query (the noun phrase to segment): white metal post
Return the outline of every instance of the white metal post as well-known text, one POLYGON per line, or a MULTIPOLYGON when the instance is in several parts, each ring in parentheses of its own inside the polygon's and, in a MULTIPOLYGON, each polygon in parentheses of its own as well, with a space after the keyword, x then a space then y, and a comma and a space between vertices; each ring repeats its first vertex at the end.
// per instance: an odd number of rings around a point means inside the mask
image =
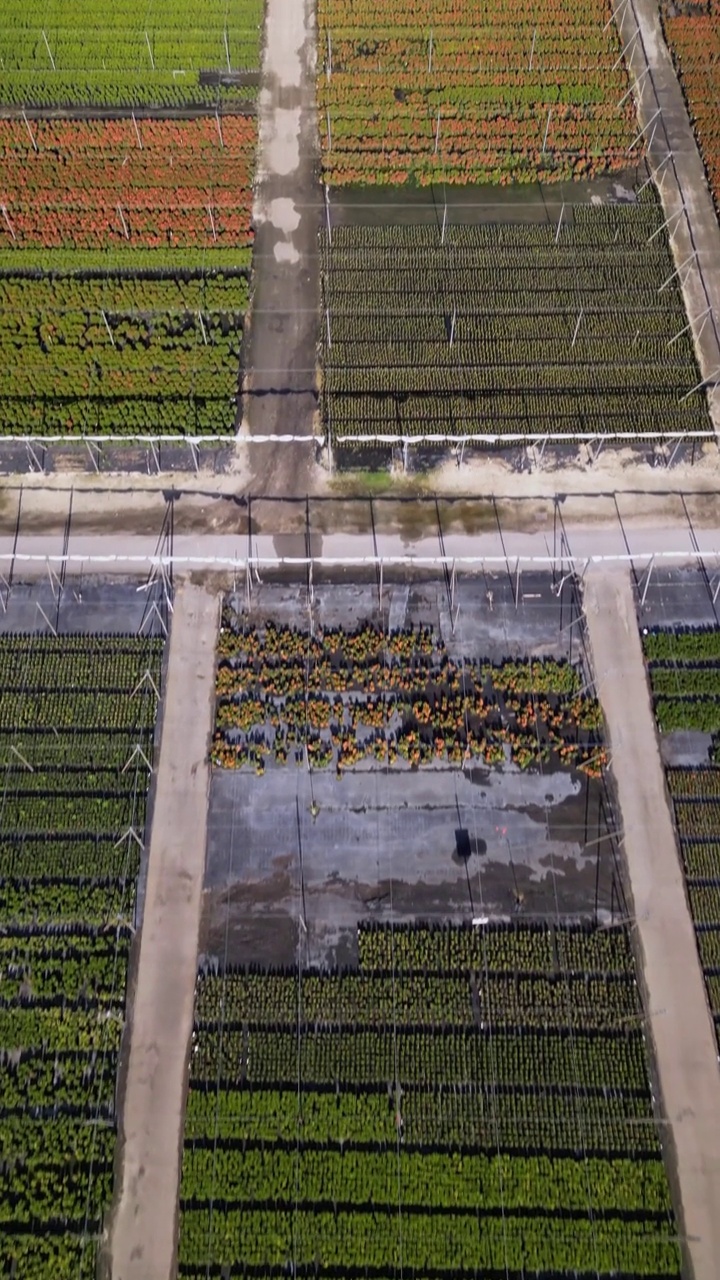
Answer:
POLYGON ((0 206, 5 222, 13 240, 16 240, 14 229, 11 221, 9 217, 6 205, 2 204, 0 206))
POLYGON ((105 309, 101 309, 101 314, 112 345, 115 348, 115 343, 114 336, 108 322, 106 314, 104 310, 105 309))
POLYGON ((563 201, 561 208, 558 224, 555 237, 555 243, 557 244, 559 240, 560 231, 562 226, 564 211, 565 206, 563 201))
POLYGON ((38 150, 38 146, 35 137, 33 133, 24 107, 22 109, 22 116, 34 150, 36 153, 38 150))
POLYGON ((330 205, 329 188, 327 182, 324 185, 325 205, 328 243, 331 247, 332 243, 332 233, 330 217, 330 205))
POLYGON ((42 30, 42 34, 43 38, 53 70, 54 71, 56 70, 56 66, 54 58, 48 42, 46 34, 44 30, 42 30))

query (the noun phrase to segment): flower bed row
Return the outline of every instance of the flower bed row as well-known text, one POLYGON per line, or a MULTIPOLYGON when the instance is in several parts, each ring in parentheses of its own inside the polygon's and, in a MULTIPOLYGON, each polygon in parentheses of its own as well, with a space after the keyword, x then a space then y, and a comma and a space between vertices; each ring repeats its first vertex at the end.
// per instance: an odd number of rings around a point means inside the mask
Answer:
POLYGON ((321 234, 323 303, 329 320, 322 330, 322 409, 324 426, 338 443, 384 437, 488 435, 564 435, 678 431, 709 433, 708 407, 702 394, 684 396, 701 382, 693 346, 668 244, 661 231, 664 213, 652 197, 626 208, 575 206, 572 224, 452 228, 443 244, 437 227, 355 227, 333 228, 332 241, 321 234))
POLYGON ((145 672, 159 688, 162 645, 153 640, 88 636, 71 638, 5 636, 0 641, 5 787, 0 826, 0 1089, 3 1168, 0 1180, 0 1268, 10 1276, 72 1278, 94 1276, 97 1244, 112 1189, 115 1130, 115 1079, 124 1015, 125 982, 139 854, 136 841, 121 838, 131 824, 142 834, 148 771, 140 756, 122 773, 137 742, 151 760, 156 698, 145 672), (120 732, 107 732, 107 724, 122 725, 120 732))
MULTIPOLYGON (((657 630, 642 634, 658 729, 662 733, 691 730, 712 735, 708 754, 711 762, 702 766, 667 768, 666 773, 688 898, 711 1007, 716 1010, 717 984, 713 969, 720 965, 720 838, 720 699, 720 628, 657 630)), ((720 1045, 720 1028, 716 1023, 720 1045)))
POLYGON ((489 766, 502 764, 508 755, 523 769, 549 760, 553 754, 564 764, 598 777, 606 757, 599 739, 603 720, 598 702, 579 693, 579 674, 567 665, 550 660, 492 666, 472 661, 450 661, 443 643, 426 630, 385 638, 374 626, 360 626, 353 635, 333 631, 311 637, 303 631, 267 626, 263 633, 248 634, 226 610, 220 644, 221 661, 216 675, 216 729, 212 753, 213 764, 226 768, 252 767, 263 773, 267 760, 282 766, 290 761, 322 768, 334 765, 339 773, 367 759, 390 767, 403 761, 412 767, 433 763, 458 764, 475 757, 489 766))
POLYGON ((318 14, 318 87, 324 174, 332 184, 458 183, 561 180, 623 169, 637 127, 626 70, 609 0, 582 0, 569 11, 554 0, 545 0, 531 11, 518 0, 493 0, 490 5, 471 0, 437 6, 425 0, 419 5, 397 0, 381 5, 375 0, 356 0, 350 12, 342 0, 322 0, 318 14))
POLYGON ((50 248, 89 248, 180 247, 242 246, 251 242, 252 176, 256 138, 255 120, 232 116, 220 123, 208 117, 185 120, 33 121, 32 125, 10 120, 0 121, 0 203, 6 210, 0 221, 0 244, 16 251, 29 247, 50 248))
POLYGON ((50 12, 41 0, 5 0, 2 17, 3 70, 0 85, 0 102, 43 106, 76 104, 116 106, 145 104, 173 106, 243 102, 253 91, 240 84, 218 84, 218 72, 259 67, 262 6, 259 0, 152 0, 151 8, 142 0, 130 0, 120 9, 111 9, 95 0, 87 0, 80 8, 70 0, 57 0, 50 12), (200 76, 203 70, 216 72, 215 77, 200 76))
MULTIPOLYGON (((380 1275, 397 1266, 401 1220, 403 1264, 420 1272, 481 1268, 529 1268, 561 1277, 588 1272, 680 1276, 667 1181, 655 1134, 644 1040, 635 1014, 611 1030, 613 990, 635 991, 629 939, 623 930, 600 936, 594 931, 516 927, 488 929, 486 937, 500 968, 510 972, 522 956, 571 954, 580 972, 572 979, 561 969, 553 980, 560 1006, 573 1006, 574 1028, 532 1029, 537 991, 516 983, 523 1026, 489 1029, 465 991, 476 1025, 440 1027, 446 1009, 454 1009, 464 984, 455 970, 369 975, 380 1013, 392 987, 396 1011, 410 1009, 418 1024, 338 1025, 338 1000, 345 1002, 349 1019, 362 1015, 354 996, 363 975, 265 970, 203 974, 198 983, 182 1179, 179 1257, 181 1274, 194 1275, 196 1269, 290 1268, 296 1260, 323 1270, 369 1264, 380 1275), (592 974, 600 956, 610 956, 614 940, 620 951, 608 966, 619 977, 596 987, 592 974), (589 1219, 602 1227, 591 1239, 584 1228, 589 1219), (304 1022, 304 1001, 317 1025, 304 1022), (276 1025, 284 1010, 289 1025, 276 1025)), ((417 925, 398 930, 406 955, 438 961, 446 951, 467 964, 469 931, 417 925)), ((360 930, 361 954, 375 966, 393 952, 394 928, 378 926, 360 930)), ((505 976, 487 981, 478 973, 476 996, 505 976)))

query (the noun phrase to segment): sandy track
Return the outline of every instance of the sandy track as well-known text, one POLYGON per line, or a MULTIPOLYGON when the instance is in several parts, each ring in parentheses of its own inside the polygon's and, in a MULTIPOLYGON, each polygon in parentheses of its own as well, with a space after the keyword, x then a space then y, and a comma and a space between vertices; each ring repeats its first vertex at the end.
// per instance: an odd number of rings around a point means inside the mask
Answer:
POLYGON ((133 1006, 127 1081, 122 1120, 122 1184, 112 1231, 112 1280, 169 1280, 175 1273, 177 1210, 189 1040, 191 1035, 206 842, 206 817, 209 777, 207 760, 214 690, 214 662, 220 598, 188 584, 176 593, 171 633, 163 728, 150 847, 148 876, 136 993, 133 1006))
MULTIPOLYGON (((246 359, 247 368, 244 433, 312 435, 317 409, 316 353, 320 292, 317 234, 320 210, 316 168, 320 158, 315 105, 315 21, 313 0, 268 0, 261 85, 258 101, 258 158, 253 216, 256 232, 254 251, 254 280, 246 359)), ((273 494, 304 494, 309 486, 314 454, 311 445, 297 444, 270 446, 237 447, 239 467, 251 466, 253 490, 273 494)))
POLYGON ((616 0, 615 13, 624 46, 631 44, 628 57, 633 83, 641 82, 635 93, 640 128, 646 128, 645 138, 652 141, 649 151, 652 170, 658 173, 658 182, 665 218, 672 219, 668 228, 676 267, 689 263, 681 278, 685 304, 703 379, 712 379, 708 401, 715 430, 720 432, 720 394, 715 383, 720 357, 720 229, 682 92, 660 25, 657 0, 616 0), (710 305, 715 316, 702 323, 710 305))
POLYGON ((695 1280, 717 1280, 720 1251, 720 1074, 717 1051, 674 834, 645 672, 629 572, 608 574, 592 567, 587 573, 584 600, 597 686, 609 733, 613 771, 622 808, 625 850, 641 954, 664 1113, 669 1120, 671 1140, 676 1156, 686 1254, 695 1280))

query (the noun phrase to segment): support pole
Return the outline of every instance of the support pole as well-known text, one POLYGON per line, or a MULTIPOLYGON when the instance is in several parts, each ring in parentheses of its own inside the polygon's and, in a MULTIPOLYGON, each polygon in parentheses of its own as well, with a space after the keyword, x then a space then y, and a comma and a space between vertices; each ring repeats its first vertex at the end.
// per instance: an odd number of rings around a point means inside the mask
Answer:
POLYGON ((327 48, 326 73, 328 82, 330 81, 332 73, 332 48, 331 35, 328 28, 327 37, 327 48))
POLYGON ((105 309, 101 309, 101 314, 112 345, 115 348, 115 343, 114 336, 108 322, 106 314, 104 310, 105 309))
POLYGON ((563 201, 561 208, 558 224, 555 237, 555 243, 557 244, 559 240, 560 231, 562 226, 565 205, 563 201))
POLYGON ((204 345, 208 345, 208 341, 207 334, 203 319, 202 314, 198 309, 197 314, 203 339, 204 345))
POLYGON ((32 145, 35 152, 38 152, 38 146, 27 116, 24 106, 22 109, 22 117, 32 145))
POLYGON ((710 375, 703 379, 680 398, 678 403, 682 403, 689 398, 689 397, 712 381, 716 379, 720 373, 720 366, 710 375))
POLYGON ((666 347, 672 346, 679 338, 701 320, 703 321, 703 327, 706 320, 711 311, 711 307, 709 307, 703 312, 693 322, 692 320, 687 324, 667 342, 666 347))
POLYGON ((11 235, 13 240, 16 240, 16 238, 13 226, 8 214, 6 204, 1 204, 0 209, 2 212, 4 220, 11 235))
POLYGON ((545 153, 550 124, 551 119, 552 107, 550 107, 548 111, 548 115, 546 125, 543 141, 542 148, 542 153, 545 153))
POLYGON ((456 306, 454 306, 451 322, 449 343, 451 349, 454 342, 455 331, 456 325, 456 306))
POLYGON ((152 70, 155 71, 155 64, 151 46, 149 38, 147 31, 144 31, 145 38, 149 54, 151 65, 152 70))
POLYGON ((209 203, 206 207, 208 212, 213 240, 215 243, 217 240, 217 236, 215 223, 213 213, 212 207, 209 203))
POLYGON ((220 144, 222 149, 224 149, 224 143, 221 124, 219 112, 216 107, 215 115, 216 125, 218 133, 220 144))
POLYGON ((581 307, 578 317, 573 336, 572 340, 571 347, 574 348, 580 327, 584 311, 584 308, 581 307))
POLYGON ((639 37, 640 33, 639 28, 638 28, 621 51, 618 57, 610 70, 615 71, 639 37))
POLYGON ((441 110, 439 106, 438 110, 436 126, 435 137, 434 154, 438 153, 440 132, 441 110))
MULTIPOLYGON (((642 95, 639 90, 650 70, 648 65, 637 79, 634 87, 635 91, 638 95, 638 102, 641 101, 642 95)), ((633 92, 633 86, 631 85, 619 101, 616 109, 618 110, 627 99, 633 92)))
POLYGON ((332 233, 330 217, 330 205, 329 188, 327 182, 324 185, 325 208, 328 242, 329 246, 332 246, 332 233))
POLYGON ((669 228, 670 224, 674 224, 685 210, 684 202, 675 213, 670 215, 650 236, 647 241, 648 244, 652 242, 664 229, 669 228))
POLYGON ((641 607, 644 607, 649 586, 655 559, 655 555, 653 554, 650 560, 647 571, 641 599, 641 607))
POLYGON ((528 67, 528 72, 532 72, 532 68, 537 32, 537 26, 534 30, 533 35, 531 48, 528 67))
POLYGON ((124 216, 122 206, 118 202, 117 209, 122 226, 125 238, 129 240, 130 236, 128 227, 124 216))
POLYGON ((441 234, 441 245, 444 245, 445 239, 447 220, 447 200, 445 197, 441 234))
POLYGON ((664 167, 673 156, 673 152, 671 149, 656 168, 654 174, 651 172, 648 177, 637 191, 637 195, 641 194, 644 189, 654 180, 657 181, 658 175, 664 167))
POLYGON ((327 341, 328 350, 331 350, 332 346, 331 333, 331 328, 329 314, 329 310, 327 306, 325 308, 326 323, 327 341))
POLYGON ((138 125, 134 111, 132 113, 132 119, 137 140, 139 149, 142 150, 143 146, 142 140, 138 125))
POLYGON ((231 64, 227 30, 227 26, 225 26, 223 34, 226 54, 227 66, 228 73, 232 72, 231 71, 231 64))
POLYGON ((54 58, 47 39, 46 32, 45 34, 44 28, 41 33, 46 47, 47 51, 52 67, 53 71, 57 70, 54 58))
POLYGON ((428 71, 429 74, 432 70, 433 48, 433 32, 431 28, 429 39, 428 71))
POLYGON ((328 144, 328 153, 331 153, 332 149, 332 138, 331 121, 329 105, 326 111, 326 124, 328 144))
POLYGON ((661 113, 661 108, 658 108, 650 119, 646 123, 627 148, 627 155, 640 140, 649 127, 657 118, 661 113))

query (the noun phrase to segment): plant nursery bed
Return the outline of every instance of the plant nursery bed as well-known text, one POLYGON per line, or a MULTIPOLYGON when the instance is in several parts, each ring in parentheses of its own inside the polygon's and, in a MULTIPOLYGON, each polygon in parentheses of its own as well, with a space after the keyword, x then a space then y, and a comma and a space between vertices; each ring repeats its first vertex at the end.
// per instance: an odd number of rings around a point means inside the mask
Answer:
POLYGON ((301 967, 202 970, 198 978, 182 1178, 179 1275, 280 1274, 291 1267, 346 1276, 499 1276, 680 1277, 680 1258, 653 1108, 629 934, 625 928, 509 925, 471 927, 360 923, 357 932, 357 968, 318 971, 301 967))
POLYGON ((7 1276, 91 1280, 112 1188, 116 1122, 116 1078, 125 1014, 125 987, 148 784, 163 648, 162 641, 134 636, 0 635, 0 687, 2 691, 0 751, 5 781, 0 827, 0 1097, 3 1170, 0 1186, 0 1270, 7 1276))
POLYGON ((402 920, 556 915, 611 919, 622 909, 622 892, 613 842, 612 806, 605 779, 601 721, 597 703, 583 695, 581 625, 569 626, 573 604, 552 594, 550 579, 537 575, 527 585, 528 603, 505 605, 507 582, 492 579, 493 610, 480 584, 464 581, 458 589, 463 625, 453 633, 442 588, 436 583, 389 589, 382 615, 371 587, 324 585, 315 589, 315 633, 307 631, 307 614, 293 589, 264 587, 257 605, 246 618, 226 606, 219 648, 217 719, 209 821, 204 950, 218 958, 286 964, 295 957, 300 929, 306 955, 315 963, 352 962, 356 924, 362 914, 402 920), (341 616, 356 622, 339 629, 341 616), (393 634, 389 617, 401 620, 393 634), (545 655, 529 662, 527 652, 545 655))

